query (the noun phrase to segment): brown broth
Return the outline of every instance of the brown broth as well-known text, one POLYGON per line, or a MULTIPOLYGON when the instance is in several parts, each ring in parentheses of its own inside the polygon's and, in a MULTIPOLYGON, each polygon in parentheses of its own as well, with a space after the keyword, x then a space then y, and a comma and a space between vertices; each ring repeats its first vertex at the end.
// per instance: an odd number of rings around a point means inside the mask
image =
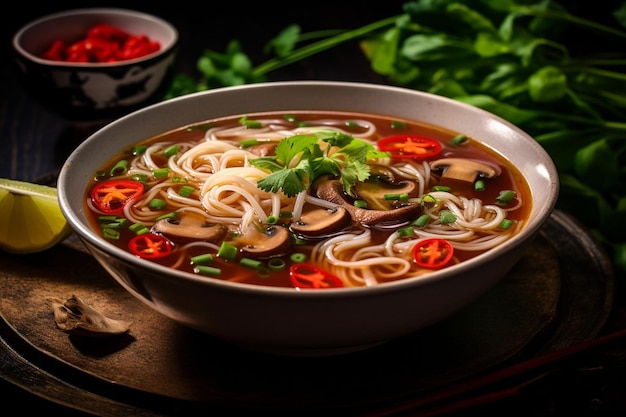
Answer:
MULTIPOLYGON (((451 141, 458 133, 423 123, 379 115, 343 112, 290 112, 297 117, 299 123, 311 124, 320 119, 336 119, 346 122, 341 128, 353 136, 365 132, 364 127, 352 126, 347 122, 357 120, 366 120, 377 127, 376 139, 399 134, 418 134, 438 140, 442 146, 442 152, 437 158, 465 158, 488 162, 502 172, 496 179, 485 179, 487 186, 484 191, 476 191, 472 184, 452 183, 452 193, 471 198, 477 198, 485 202, 493 203, 501 190, 514 190, 517 196, 511 204, 521 201, 521 207, 509 213, 507 218, 521 225, 529 215, 532 202, 528 186, 520 172, 508 161, 473 138, 466 138, 462 145, 452 145, 451 141), (396 122, 402 122, 403 128, 398 130, 396 122)), ((195 274, 190 258, 207 253, 213 253, 213 262, 210 266, 221 269, 221 275, 207 276, 207 279, 222 279, 250 284, 283 287, 293 287, 288 274, 288 267, 294 263, 290 258, 291 253, 302 253, 310 263, 312 249, 318 240, 292 245, 290 252, 280 256, 286 267, 281 271, 270 271, 267 267, 268 259, 260 259, 264 273, 260 274, 250 268, 239 265, 239 260, 229 261, 217 255, 217 251, 201 247, 188 248, 182 253, 183 242, 173 242, 174 252, 170 255, 152 261, 167 266, 177 265, 177 269, 195 274)), ((138 138, 137 144, 149 145, 164 141, 175 144, 193 141, 201 142, 208 127, 218 127, 228 125, 237 125, 242 115, 203 122, 173 130, 151 138, 142 140, 138 138)), ((119 155, 103 167, 99 167, 88 187, 85 202, 89 200, 89 190, 98 182, 111 179, 110 175, 100 176, 96 173, 109 173, 118 160, 131 160, 131 148, 120 151, 119 155)), ((384 242, 390 233, 407 225, 403 224, 388 228, 366 227, 353 223, 351 230, 358 232, 368 229, 371 233, 371 246, 384 242)), ((110 239, 110 243, 128 251, 128 241, 136 235, 127 226, 120 229, 119 239, 110 239)), ((102 230, 100 216, 86 203, 86 212, 94 230, 98 232, 102 230)), ((455 250, 455 262, 461 262, 485 251, 474 251, 455 250)), ((248 120, 283 117, 285 112, 246 114, 248 120)), ((438 172, 433 172, 427 190, 440 183, 442 179, 438 172)), ((167 162, 167 157, 154 155, 153 161, 161 166, 167 162)), ((291 218, 279 218, 277 223, 287 226, 291 218)), ((174 211, 177 206, 170 206, 158 211, 162 213, 174 211)), ((248 129, 251 137, 255 137, 255 129, 248 129)), ((193 178, 186 178, 189 184, 194 184, 193 178)), ((232 166, 243 165, 234 161, 232 166)), ((157 181, 151 180, 149 188, 157 181)), ((191 197, 197 196, 197 189, 191 197)), ((382 282, 398 280, 394 278, 382 282)), ((417 274, 429 272, 423 270, 417 274)), ((420 197, 414 193, 412 197, 420 197)))

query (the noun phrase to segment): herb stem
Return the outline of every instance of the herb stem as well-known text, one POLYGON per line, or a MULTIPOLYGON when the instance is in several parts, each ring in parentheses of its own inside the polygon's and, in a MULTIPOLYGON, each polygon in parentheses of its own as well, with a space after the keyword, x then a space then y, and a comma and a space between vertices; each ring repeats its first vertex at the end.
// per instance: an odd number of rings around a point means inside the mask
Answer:
POLYGON ((601 127, 614 130, 626 131, 626 122, 606 121, 600 121, 584 117, 574 115, 570 115, 563 113, 554 113, 544 112, 543 115, 549 118, 554 119, 562 120, 572 122, 581 123, 593 126, 601 127))
MULTIPOLYGON (((589 66, 582 67, 576 68, 567 67, 564 69, 568 72, 573 70, 577 72, 584 73, 592 74, 598 76, 609 78, 622 81, 626 81, 626 73, 621 73, 613 71, 606 70, 589 66)), ((623 62, 626 64, 626 61, 623 62)))
POLYGON ((353 30, 347 31, 336 35, 302 47, 293 51, 287 56, 283 57, 273 58, 259 65, 253 69, 251 73, 255 77, 261 76, 276 69, 283 67, 334 47, 338 45, 369 34, 386 27, 394 25, 397 20, 404 15, 396 16, 380 20, 353 30))
POLYGON ((594 21, 589 20, 570 14, 571 13, 557 11, 540 9, 532 7, 521 6, 513 8, 517 13, 525 15, 565 21, 573 24, 609 34, 616 37, 622 38, 626 38, 626 32, 616 29, 594 21))

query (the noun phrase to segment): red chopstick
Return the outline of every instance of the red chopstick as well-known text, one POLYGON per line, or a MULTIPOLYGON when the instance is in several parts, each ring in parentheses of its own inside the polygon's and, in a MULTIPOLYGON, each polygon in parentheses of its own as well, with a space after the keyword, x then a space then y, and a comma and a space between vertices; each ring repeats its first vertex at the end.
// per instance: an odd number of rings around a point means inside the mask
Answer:
POLYGON ((362 417, 381 417, 390 416, 402 412, 424 410, 423 415, 442 415, 446 407, 452 410, 467 409, 473 404, 478 405, 518 395, 521 390, 517 387, 507 388, 460 401, 446 406, 439 407, 436 412, 432 408, 429 412, 428 407, 437 403, 500 382, 519 376, 538 369, 542 367, 560 362, 590 350, 626 336, 626 329, 622 329, 585 342, 574 345, 545 354, 492 372, 469 380, 460 382, 424 395, 391 405, 367 413, 362 417))

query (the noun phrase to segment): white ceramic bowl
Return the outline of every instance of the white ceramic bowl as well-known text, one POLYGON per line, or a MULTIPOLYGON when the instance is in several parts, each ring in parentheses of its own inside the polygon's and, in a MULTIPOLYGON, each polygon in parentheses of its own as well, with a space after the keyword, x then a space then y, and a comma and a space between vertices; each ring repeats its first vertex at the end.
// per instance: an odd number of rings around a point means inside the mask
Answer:
POLYGON ((551 159, 535 140, 511 124, 483 110, 449 99, 417 91, 380 85, 339 82, 306 82, 265 83, 211 90, 166 101, 135 112, 104 127, 82 143, 64 164, 57 184, 61 209, 78 235, 103 267, 125 288, 137 298, 165 316, 182 324, 236 344, 255 349, 288 354, 317 354, 338 353, 374 345, 413 332, 442 320, 470 304, 501 280, 520 258, 552 211, 558 195, 558 176, 551 159), (217 117, 263 111, 291 111, 296 110, 343 110, 391 115, 426 122, 477 138, 509 159, 523 174, 530 186, 533 202, 530 218, 522 232, 498 247, 476 258, 433 273, 423 278, 403 280, 372 287, 344 288, 308 292, 233 283, 197 277, 150 263, 114 247, 92 230, 84 213, 83 197, 93 171, 114 157, 120 150, 156 134, 189 124, 217 117))
POLYGON ((168 22, 156 16, 132 10, 113 8, 87 8, 69 10, 45 16, 27 24, 16 32, 12 41, 18 76, 25 89, 44 106, 53 112, 71 121, 108 121, 144 106, 161 100, 172 81, 178 41, 178 30, 168 22), (97 24, 106 24, 123 30, 132 35, 144 35, 160 44, 159 51, 135 59, 106 63, 83 63, 56 61, 42 58, 43 54, 55 40, 62 40, 68 45, 85 38, 88 29, 97 24))

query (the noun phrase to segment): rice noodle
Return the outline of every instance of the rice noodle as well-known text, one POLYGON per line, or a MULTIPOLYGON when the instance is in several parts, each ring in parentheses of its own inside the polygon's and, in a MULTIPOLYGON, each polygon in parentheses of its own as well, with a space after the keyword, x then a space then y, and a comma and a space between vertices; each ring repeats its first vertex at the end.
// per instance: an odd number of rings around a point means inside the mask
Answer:
MULTIPOLYGON (((346 120, 339 118, 326 118, 304 127, 295 127, 281 118, 255 118, 263 127, 251 129, 242 124, 233 124, 209 128, 200 140, 180 142, 164 141, 150 144, 144 153, 131 159, 126 173, 114 178, 124 178, 140 174, 147 177, 147 190, 140 199, 125 208, 124 215, 132 222, 150 226, 166 211, 150 209, 147 204, 155 198, 168 200, 168 211, 187 212, 202 215, 208 222, 228 225, 229 230, 243 231, 254 225, 268 224, 270 218, 279 218, 283 212, 290 212, 293 222, 298 222, 307 207, 335 208, 338 204, 319 198, 310 192, 310 188, 290 198, 281 192, 273 193, 259 189, 257 182, 269 176, 267 172, 253 166, 249 161, 259 156, 239 145, 241 141, 252 137, 260 143, 277 143, 283 138, 326 130, 332 130, 351 135, 374 145, 378 137, 376 124, 364 119, 353 120, 363 129, 357 133, 346 128, 346 120), (171 174, 167 180, 154 179, 153 171, 167 166, 171 174), (163 152, 173 144, 179 147, 177 155, 165 159, 163 152), (181 185, 191 186, 196 191, 190 196, 179 195, 181 185)), ((431 272, 415 266, 412 257, 412 247, 420 240, 431 237, 441 237, 451 242, 455 249, 466 251, 484 251, 501 244, 516 234, 523 225, 521 221, 511 229, 505 230, 499 227, 511 211, 520 209, 524 203, 521 198, 511 207, 505 209, 494 204, 486 204, 477 198, 468 198, 446 191, 429 191, 434 177, 428 161, 401 160, 395 161, 383 157, 375 163, 388 167, 398 181, 413 181, 417 187, 416 195, 411 196, 410 202, 420 202, 426 194, 437 203, 424 204, 423 213, 431 219, 425 227, 413 227, 413 234, 407 237, 392 229, 383 241, 375 241, 372 230, 358 226, 353 231, 323 240, 311 246, 310 262, 326 269, 341 279, 345 286, 369 286, 406 277, 418 277, 431 272), (440 215, 445 209, 455 215, 456 221, 441 224, 440 215)), ((171 266, 178 267, 184 262, 184 252, 195 247, 217 250, 219 245, 206 242, 197 242, 178 246, 179 255, 171 266)), ((97 213, 96 207, 88 201, 89 209, 97 213)))

